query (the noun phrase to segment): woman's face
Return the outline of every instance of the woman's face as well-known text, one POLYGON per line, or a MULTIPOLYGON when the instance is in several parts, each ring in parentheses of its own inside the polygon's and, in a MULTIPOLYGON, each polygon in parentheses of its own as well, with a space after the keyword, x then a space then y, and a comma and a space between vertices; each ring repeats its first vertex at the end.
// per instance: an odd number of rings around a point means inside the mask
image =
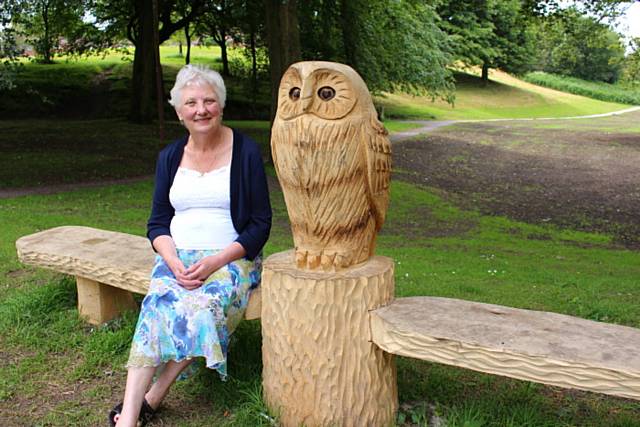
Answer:
POLYGON ((217 95, 211 86, 207 84, 189 85, 182 89, 181 98, 181 103, 177 106, 176 111, 179 118, 191 134, 198 133, 207 133, 215 130, 220 126, 222 117, 222 109, 218 101, 217 95))

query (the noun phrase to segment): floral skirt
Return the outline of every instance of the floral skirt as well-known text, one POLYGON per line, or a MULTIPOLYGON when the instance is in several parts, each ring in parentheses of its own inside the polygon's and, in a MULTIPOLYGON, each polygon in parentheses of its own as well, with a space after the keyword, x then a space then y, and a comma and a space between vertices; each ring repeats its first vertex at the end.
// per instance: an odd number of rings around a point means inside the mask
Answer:
MULTIPOLYGON (((157 367, 171 360, 178 362, 196 357, 204 357, 207 367, 218 371, 223 380, 227 377, 227 352, 230 335, 242 319, 248 302, 250 293, 260 283, 261 263, 259 257, 252 261, 241 259, 228 264, 211 275, 200 288, 191 291, 187 290, 178 284, 175 277, 163 259, 158 255, 152 271, 149 290, 143 301, 133 340, 127 367, 157 367)), ((206 256, 214 254, 219 250, 186 250, 178 249, 178 255, 186 268, 206 256)))

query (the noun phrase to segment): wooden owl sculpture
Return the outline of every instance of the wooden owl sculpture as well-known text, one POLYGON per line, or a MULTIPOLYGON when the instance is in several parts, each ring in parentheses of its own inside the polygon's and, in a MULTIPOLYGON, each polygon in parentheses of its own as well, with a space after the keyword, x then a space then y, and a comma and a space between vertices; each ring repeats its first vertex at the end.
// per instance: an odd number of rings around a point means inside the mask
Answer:
POLYGON ((374 253, 376 236, 383 224, 388 206, 391 163, 391 152, 386 130, 378 119, 369 92, 362 78, 348 65, 329 62, 311 61, 292 64, 282 77, 279 90, 277 111, 271 134, 271 148, 276 171, 283 190, 294 239, 297 268, 320 269, 334 271, 368 260, 374 253))

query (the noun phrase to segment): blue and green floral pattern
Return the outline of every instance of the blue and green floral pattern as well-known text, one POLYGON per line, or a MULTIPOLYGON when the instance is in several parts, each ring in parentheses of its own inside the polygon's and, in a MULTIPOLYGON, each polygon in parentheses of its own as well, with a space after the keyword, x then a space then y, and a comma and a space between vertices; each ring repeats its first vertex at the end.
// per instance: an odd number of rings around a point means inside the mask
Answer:
MULTIPOLYGON (((229 338, 243 317, 251 290, 260 284, 261 265, 259 257, 252 261, 245 259, 236 260, 211 275, 200 288, 190 291, 179 285, 170 269, 161 257, 157 255, 155 265, 152 271, 149 290, 143 301, 133 340, 127 367, 140 367, 159 366, 170 360, 179 361, 203 356, 207 367, 218 371, 223 380, 227 378, 227 354, 229 338)), ((178 255, 187 268, 205 256, 216 254, 216 250, 178 250, 178 255)))

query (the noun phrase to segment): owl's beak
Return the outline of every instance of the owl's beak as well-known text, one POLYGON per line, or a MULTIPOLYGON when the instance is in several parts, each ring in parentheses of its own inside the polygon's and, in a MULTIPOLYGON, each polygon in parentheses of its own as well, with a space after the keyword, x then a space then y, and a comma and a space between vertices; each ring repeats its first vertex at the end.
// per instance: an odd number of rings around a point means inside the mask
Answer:
POLYGON ((313 102, 313 85, 303 85, 301 97, 302 104, 302 108, 304 112, 307 112, 310 108, 313 102))

